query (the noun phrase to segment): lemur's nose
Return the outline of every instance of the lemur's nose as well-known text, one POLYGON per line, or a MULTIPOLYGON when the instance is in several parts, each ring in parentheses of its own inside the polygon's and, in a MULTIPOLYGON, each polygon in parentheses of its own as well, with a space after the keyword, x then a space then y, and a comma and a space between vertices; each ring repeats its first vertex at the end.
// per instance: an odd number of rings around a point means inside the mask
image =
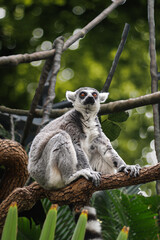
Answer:
POLYGON ((95 99, 91 96, 89 96, 85 99, 84 103, 85 105, 89 104, 93 105, 95 103, 95 99))

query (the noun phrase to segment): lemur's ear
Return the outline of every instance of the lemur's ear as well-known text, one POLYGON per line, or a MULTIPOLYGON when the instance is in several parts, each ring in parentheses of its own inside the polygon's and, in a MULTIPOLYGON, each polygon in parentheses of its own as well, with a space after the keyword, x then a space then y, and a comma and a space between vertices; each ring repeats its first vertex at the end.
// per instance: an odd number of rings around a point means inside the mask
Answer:
POLYGON ((109 93, 107 92, 102 92, 104 93, 99 93, 100 102, 102 103, 106 101, 108 97, 109 93))
POLYGON ((75 98, 76 92, 68 91, 66 91, 66 96, 67 100, 73 103, 75 100, 75 98))

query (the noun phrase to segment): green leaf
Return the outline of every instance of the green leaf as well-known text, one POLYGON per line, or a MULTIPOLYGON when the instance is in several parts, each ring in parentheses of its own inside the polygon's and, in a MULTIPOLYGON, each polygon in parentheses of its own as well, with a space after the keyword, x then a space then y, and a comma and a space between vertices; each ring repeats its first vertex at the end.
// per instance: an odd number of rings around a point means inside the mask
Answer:
POLYGON ((5 224, 3 229, 2 236, 1 240, 16 240, 17 232, 17 223, 18 219, 17 208, 17 204, 14 202, 13 202, 10 207, 5 221, 5 224))
MULTIPOLYGON (((65 206, 65 205, 58 208, 57 219, 55 234, 55 239, 58 240, 70 240, 72 236, 76 225, 74 219, 73 213, 70 208, 69 206, 65 206)), ((42 202, 45 212, 49 212, 48 211, 51 205, 51 202, 46 198, 47 199, 43 199, 42 202)))
POLYGON ((88 212, 87 210, 83 210, 78 220, 74 233, 71 240, 84 240, 85 233, 87 220, 88 216, 88 212))
POLYGON ((122 191, 118 190, 109 190, 105 191, 100 191, 93 195, 92 204, 96 208, 98 217, 102 222, 103 238, 109 240, 116 239, 123 226, 130 226, 129 239, 132 240, 138 240, 143 238, 149 240, 156 240, 157 238, 158 231, 157 218, 157 214, 159 207, 160 200, 160 196, 145 197, 138 195, 125 195, 122 191))
MULTIPOLYGON (((47 214, 52 204, 53 203, 49 202, 51 201, 46 198, 45 198, 41 200, 42 205, 45 212, 47 214)), ((58 209, 58 211, 59 211, 59 210, 58 209)))
POLYGON ((129 227, 124 226, 120 233, 119 234, 117 238, 117 240, 127 240, 128 238, 129 227))
POLYGON ((53 240, 54 238, 56 225, 57 215, 57 209, 58 205, 54 204, 55 205, 52 205, 48 213, 45 221, 43 226, 40 238, 40 240, 53 240))
POLYGON ((28 218, 24 217, 19 217, 18 220, 18 231, 17 240, 39 240, 40 234, 41 232, 40 225, 36 225, 34 221, 32 220, 34 219, 29 220, 28 218))
POLYGON ((114 123, 109 120, 106 120, 102 122, 102 127, 103 131, 110 140, 111 141, 113 141, 118 138, 119 134, 120 134, 121 130, 120 126, 115 123, 114 123))
POLYGON ((61 206, 63 207, 59 207, 58 212, 56 228, 55 237, 56 240, 67 240, 71 239, 71 235, 72 236, 76 225, 74 219, 73 214, 69 207, 70 206, 61 206))
POLYGON ((5 138, 10 138, 11 136, 11 134, 6 130, 5 129, 0 123, 0 136, 3 136, 5 138))
POLYGON ((119 112, 117 113, 109 114, 108 119, 115 122, 123 122, 127 120, 129 116, 129 113, 127 112, 119 112))

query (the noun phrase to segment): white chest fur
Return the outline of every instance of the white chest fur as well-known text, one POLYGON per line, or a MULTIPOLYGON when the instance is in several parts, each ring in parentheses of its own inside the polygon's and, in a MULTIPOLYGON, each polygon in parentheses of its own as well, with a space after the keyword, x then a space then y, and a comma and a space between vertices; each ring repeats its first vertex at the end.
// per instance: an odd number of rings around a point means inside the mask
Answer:
POLYGON ((94 139, 98 137, 99 133, 98 128, 98 126, 94 118, 90 118, 89 120, 85 121, 82 122, 83 127, 83 131, 84 131, 86 137, 82 140, 81 141, 81 146, 83 150, 90 159, 90 157, 89 150, 94 139))

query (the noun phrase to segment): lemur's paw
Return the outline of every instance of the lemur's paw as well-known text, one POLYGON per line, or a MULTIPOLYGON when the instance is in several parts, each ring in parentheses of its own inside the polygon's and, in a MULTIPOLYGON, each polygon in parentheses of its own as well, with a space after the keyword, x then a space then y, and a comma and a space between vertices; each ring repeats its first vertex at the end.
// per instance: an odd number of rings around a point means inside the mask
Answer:
POLYGON ((84 169, 79 170, 79 176, 83 176, 84 177, 88 180, 91 180, 95 186, 96 186, 100 185, 101 177, 101 173, 99 172, 94 171, 88 168, 84 169))
POLYGON ((135 164, 137 165, 122 165, 118 168, 118 172, 123 172, 127 175, 130 174, 130 176, 134 176, 135 177, 139 176, 141 168, 139 164, 135 164))
POLYGON ((100 172, 92 171, 91 172, 91 176, 92 174, 91 178, 93 183, 96 187, 100 185, 101 179, 101 173, 100 172))

